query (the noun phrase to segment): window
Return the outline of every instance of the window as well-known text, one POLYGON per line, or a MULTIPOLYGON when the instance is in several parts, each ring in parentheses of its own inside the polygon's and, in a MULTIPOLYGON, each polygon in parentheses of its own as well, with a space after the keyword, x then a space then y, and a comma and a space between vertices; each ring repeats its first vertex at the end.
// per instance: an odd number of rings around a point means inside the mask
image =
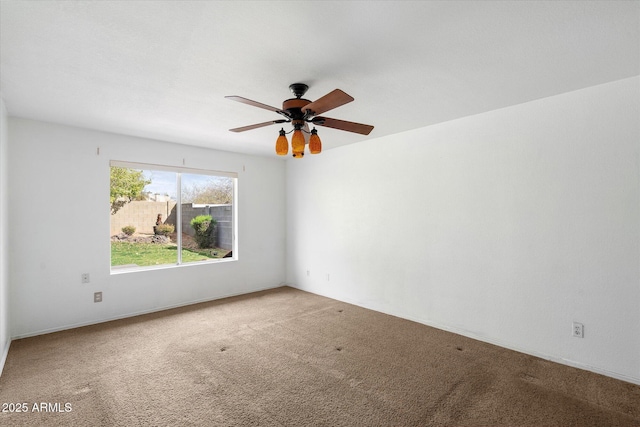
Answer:
POLYGON ((235 233, 235 192, 237 176, 233 173, 208 171, 111 161, 110 166, 110 207, 111 271, 119 271, 195 263, 203 263, 234 259, 235 233))

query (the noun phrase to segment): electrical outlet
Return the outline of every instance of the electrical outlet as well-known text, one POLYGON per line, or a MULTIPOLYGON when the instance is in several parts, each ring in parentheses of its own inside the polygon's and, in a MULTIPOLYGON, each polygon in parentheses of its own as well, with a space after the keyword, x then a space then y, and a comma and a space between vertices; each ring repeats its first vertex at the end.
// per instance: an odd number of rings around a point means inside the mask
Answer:
POLYGON ((86 284, 86 283, 90 283, 90 277, 89 273, 85 273, 81 274, 81 283, 86 284))
POLYGON ((580 338, 584 338, 584 325, 580 323, 576 322, 573 322, 572 327, 572 336, 580 338))
POLYGON ((94 295, 94 303, 97 303, 102 302, 102 292, 95 292, 94 295))

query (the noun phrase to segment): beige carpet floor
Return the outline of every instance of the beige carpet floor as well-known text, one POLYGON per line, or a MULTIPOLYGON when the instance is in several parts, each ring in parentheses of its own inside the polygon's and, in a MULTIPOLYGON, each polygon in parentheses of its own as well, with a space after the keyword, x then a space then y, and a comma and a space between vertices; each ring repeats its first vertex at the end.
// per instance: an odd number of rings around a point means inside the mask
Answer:
POLYGON ((0 384, 0 403, 27 404, 27 412, 0 412, 0 425, 9 426, 401 426, 640 426, 640 386, 536 358, 408 321, 294 289, 286 287, 12 342, 0 384))

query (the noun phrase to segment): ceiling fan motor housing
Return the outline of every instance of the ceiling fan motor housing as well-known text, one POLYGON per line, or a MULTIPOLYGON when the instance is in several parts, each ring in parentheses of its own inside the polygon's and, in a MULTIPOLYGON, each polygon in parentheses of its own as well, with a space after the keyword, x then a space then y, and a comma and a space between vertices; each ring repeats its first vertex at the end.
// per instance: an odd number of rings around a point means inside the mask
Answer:
POLYGON ((311 101, 306 99, 295 98, 291 98, 283 102, 282 110, 287 112, 290 118, 294 120, 303 120, 305 114, 303 111, 303 107, 311 103, 311 101))
POLYGON ((308 85, 301 83, 294 83, 289 86, 290 91, 297 97, 295 98, 288 99, 283 102, 282 110, 285 111, 288 116, 292 121, 294 128, 298 129, 304 126, 305 114, 303 107, 311 103, 312 101, 300 98, 308 91, 308 85))

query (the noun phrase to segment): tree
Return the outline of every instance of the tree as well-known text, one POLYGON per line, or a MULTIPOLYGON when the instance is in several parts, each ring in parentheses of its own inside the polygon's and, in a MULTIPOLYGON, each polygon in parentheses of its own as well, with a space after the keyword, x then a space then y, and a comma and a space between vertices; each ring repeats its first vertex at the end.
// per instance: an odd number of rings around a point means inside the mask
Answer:
POLYGON ((215 227, 217 223, 216 219, 213 219, 211 215, 198 215, 189 222, 194 229, 195 233, 195 239, 200 249, 201 248, 210 248, 215 246, 215 227))
POLYGON ((233 181, 231 178, 221 177, 211 177, 208 183, 204 185, 193 184, 190 188, 185 188, 182 192, 182 200, 184 203, 207 204, 231 204, 233 200, 233 181))
POLYGON ((120 167, 110 167, 110 192, 111 214, 115 214, 121 207, 133 200, 140 199, 145 186, 152 182, 144 178, 143 171, 120 167))

